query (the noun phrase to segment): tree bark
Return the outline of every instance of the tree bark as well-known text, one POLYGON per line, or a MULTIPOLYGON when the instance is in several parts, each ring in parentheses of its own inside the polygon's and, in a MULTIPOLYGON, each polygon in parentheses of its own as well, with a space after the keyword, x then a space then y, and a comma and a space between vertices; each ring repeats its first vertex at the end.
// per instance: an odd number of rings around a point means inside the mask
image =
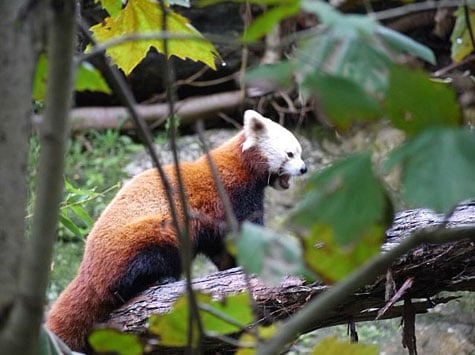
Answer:
POLYGON ((0 11, 2 18, 0 25, 1 40, 0 49, 0 183, 1 188, 0 199, 0 259, 2 263, 0 270, 0 324, 6 319, 13 302, 24 243, 27 187, 27 159, 29 136, 31 132, 30 120, 32 112, 31 99, 31 92, 36 54, 36 47, 32 32, 32 24, 28 16, 27 0, 17 1, 0 1, 0 11))
MULTIPOLYGON (((75 2, 66 0, 52 0, 46 3, 39 1, 24 2, 22 8, 17 8, 17 14, 8 13, 17 21, 9 24, 14 28, 29 27, 26 16, 41 14, 38 18, 42 18, 46 9, 51 18, 48 40, 48 57, 49 63, 45 118, 41 125, 39 134, 41 147, 38 168, 37 191, 30 238, 23 242, 25 228, 17 230, 17 235, 8 235, 10 243, 0 249, 16 257, 15 274, 12 283, 13 291, 7 314, 3 320, 0 336, 0 349, 7 354, 36 355, 40 350, 39 342, 40 328, 43 316, 43 308, 48 281, 52 252, 56 234, 59 206, 62 196, 64 158, 65 154, 68 111, 71 105, 73 78, 73 57, 75 33, 75 2)), ((27 81, 20 89, 21 94, 16 101, 10 97, 13 105, 24 110, 18 110, 23 114, 21 118, 28 122, 31 118, 31 98, 33 70, 36 56, 25 50, 15 55, 29 56, 27 76, 25 73, 22 58, 11 58, 21 65, 9 70, 20 77, 28 77, 27 81)), ((20 121, 14 122, 10 120, 12 130, 20 132, 15 142, 11 142, 8 148, 14 151, 18 145, 21 151, 26 150, 31 129, 20 121)), ((12 196, 6 211, 14 210, 24 221, 25 210, 25 192, 16 196, 12 196)), ((26 181, 18 177, 26 175, 26 155, 17 162, 22 170, 14 170, 12 176, 18 183, 22 192, 26 191, 26 181)), ((7 81, 8 89, 18 96, 17 84, 7 81)), ((5 221, 2 225, 10 225, 17 221, 5 221)), ((33 44, 28 42, 24 45, 34 49, 33 44)), ((12 47, 19 46, 16 41, 12 47)), ((13 158, 19 157, 12 153, 13 158)), ((10 5, 16 2, 6 2, 10 5)), ((24 223, 18 223, 22 228, 24 223)))
MULTIPOLYGON (((453 299, 453 297, 440 298, 436 295, 441 291, 475 290, 475 244, 472 230, 470 239, 442 244, 424 244, 413 249, 393 263, 389 272, 399 293, 390 301, 386 300, 387 277, 384 272, 374 281, 348 296, 336 307, 325 312, 324 316, 303 331, 307 331, 354 321, 363 321, 401 317, 405 306, 393 303, 403 299, 413 299, 412 304, 415 313, 423 313, 436 305, 453 299), (387 306, 385 312, 377 312, 387 306)), ((249 283, 239 267, 194 280, 194 289, 221 298, 227 295, 247 291, 249 284, 257 306, 256 313, 259 324, 268 324, 288 317, 305 306, 314 298, 333 287, 317 283, 307 285, 297 277, 287 277, 279 287, 272 288, 267 286, 255 277, 250 277, 249 283)), ((109 323, 120 329, 147 337, 146 320, 152 314, 162 314, 168 312, 177 298, 184 293, 184 283, 179 282, 152 287, 126 304, 112 314, 109 323)), ((391 237, 385 247, 391 249, 405 238, 410 233, 445 223, 441 216, 422 210, 403 212, 388 233, 391 237)), ((460 213, 454 213, 450 227, 463 227, 474 224, 475 216, 475 206, 471 205, 460 213)), ((224 343, 215 339, 207 339, 206 346, 210 349, 227 347, 224 343)))

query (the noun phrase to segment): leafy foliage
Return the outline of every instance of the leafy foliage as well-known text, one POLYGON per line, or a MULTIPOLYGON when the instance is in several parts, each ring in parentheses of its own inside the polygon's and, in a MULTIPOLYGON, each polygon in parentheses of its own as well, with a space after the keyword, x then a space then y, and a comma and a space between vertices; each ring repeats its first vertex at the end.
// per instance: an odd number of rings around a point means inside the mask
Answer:
POLYGON ((120 332, 114 329, 97 329, 89 336, 88 340, 95 352, 102 353, 113 353, 119 355, 143 355, 144 347, 139 338, 135 335, 120 332))
MULTIPOLYGON (((298 0, 285 0, 281 1, 270 1, 274 5, 278 5, 271 8, 264 12, 264 14, 255 19, 242 36, 244 42, 254 42, 269 32, 283 19, 296 15, 300 9, 300 5, 298 0)), ((258 1, 258 3, 262 3, 262 1, 258 1)))
POLYGON ((246 221, 242 226, 240 235, 237 239, 236 244, 238 259, 238 264, 242 266, 247 273, 259 275, 260 279, 270 285, 278 285, 286 275, 303 275, 308 274, 302 262, 302 252, 297 241, 286 236, 281 235, 273 231, 246 221))
MULTIPOLYGON (((294 57, 289 60, 294 71, 293 76, 287 74, 288 67, 279 64, 274 67, 275 74, 270 67, 253 69, 247 78, 262 77, 270 79, 274 77, 288 79, 286 86, 290 86, 290 81, 295 78, 303 97, 307 99, 311 96, 317 97, 327 116, 338 128, 347 129, 354 120, 368 121, 381 117, 385 114, 384 100, 389 86, 391 69, 397 62, 401 54, 409 53, 431 63, 435 63, 435 57, 430 49, 399 33, 382 26, 373 18, 363 15, 344 15, 325 2, 312 0, 301 0, 300 5, 303 10, 318 16, 321 24, 313 33, 299 41, 294 57)), ((282 83, 283 79, 277 80, 282 83)))
POLYGON ((447 212, 462 200, 471 197, 475 197, 475 186, 473 178, 475 173, 475 134, 471 131, 460 129, 449 129, 433 128, 422 133, 412 139, 405 145, 391 154, 388 163, 389 168, 399 164, 403 167, 403 192, 405 199, 415 207, 428 207, 438 211, 447 212))
POLYGON ((438 126, 458 126, 461 122, 461 112, 454 92, 445 84, 431 81, 422 71, 417 71, 399 66, 393 66, 391 70, 389 83, 389 87, 386 99, 386 106, 388 115, 393 125, 411 135, 421 132, 429 127, 438 126))
MULTIPOLYGON (((156 2, 149 0, 131 0, 115 16, 107 17, 103 22, 90 27, 95 39, 100 43, 128 35, 141 35, 160 31, 164 28, 163 21, 163 13, 161 8, 156 2)), ((194 38, 168 39, 168 54, 184 59, 188 58, 196 61, 200 61, 212 68, 216 69, 215 60, 219 55, 213 45, 209 42, 195 29, 191 26, 186 18, 167 8, 166 27, 169 34, 194 38)), ((164 44, 162 39, 128 41, 108 48, 106 52, 127 76, 146 55, 150 48, 155 47, 159 52, 164 53, 164 44)))
POLYGON ((392 206, 384 188, 377 177, 373 173, 370 153, 366 152, 348 157, 317 173, 309 178, 306 196, 297 207, 291 218, 292 224, 298 227, 304 227, 308 234, 304 237, 305 259, 309 267, 325 280, 332 282, 341 279, 372 256, 378 252, 385 230, 392 219, 392 206))
MULTIPOLYGON (((408 53, 434 64, 435 58, 431 50, 407 37, 383 26, 366 15, 343 15, 325 2, 312 0, 255 0, 270 8, 249 27, 242 39, 251 42, 261 37, 280 21, 302 9, 317 16, 321 24, 311 35, 298 41, 295 56, 274 66, 262 67, 248 73, 249 77, 269 80, 280 85, 290 87, 295 79, 304 98, 315 97, 336 127, 347 130, 355 120, 368 121, 386 117, 409 136, 409 142, 391 154, 388 167, 401 166, 404 197, 411 205, 427 207, 446 212, 462 199, 475 195, 473 180, 475 173, 475 140, 472 132, 453 128, 461 123, 461 115, 454 92, 445 85, 429 79, 423 72, 404 68, 399 63, 399 55, 408 53)), ((278 284, 284 274, 310 275, 305 265, 327 282, 339 281, 378 252, 384 233, 393 217, 393 208, 385 188, 373 169, 371 152, 364 152, 350 156, 313 175, 309 180, 305 197, 291 216, 291 224, 302 238, 301 246, 294 240, 259 226, 245 223, 236 244, 238 262, 250 273, 256 273, 271 284, 278 284)), ((118 0, 98 0, 111 16, 91 29, 100 44, 127 35, 153 33, 162 27, 162 10, 155 2, 144 0, 130 0, 124 8, 118 0)), ((207 334, 220 335, 238 332, 253 320, 248 294, 233 296, 219 302, 207 295, 197 294, 202 322, 207 334)), ((189 326, 197 333, 196 322, 189 323, 188 298, 180 297, 170 314, 150 317, 150 330, 159 336, 161 345, 182 347, 188 343, 189 326)), ((163 52, 163 41, 158 39, 127 42, 108 48, 107 52, 127 75, 142 60, 151 47, 163 52)), ((70 183, 65 206, 74 217, 62 219, 63 226, 73 234, 82 233, 92 225, 91 214, 80 205, 91 196, 91 192, 76 189, 70 183), (86 226, 79 228, 74 218, 86 222, 86 226)), ((170 55, 201 61, 213 68, 217 53, 213 46, 201 38, 196 39, 170 40, 170 55)), ((97 350, 121 352, 127 344, 141 352, 137 339, 123 337, 113 331, 95 332, 92 338, 97 350)), ((314 348, 314 353, 374 354, 378 350, 374 347, 340 343, 335 339, 326 339, 314 348)), ((454 59, 461 60, 473 50, 459 9, 453 37, 464 46, 452 45, 454 59)), ((182 16, 170 11, 168 27, 173 34, 200 36, 182 16)), ((81 173, 75 179, 105 183, 108 179, 100 174, 91 177, 81 173)), ((258 328, 259 340, 272 337, 275 328, 258 328)), ((245 333, 239 341, 255 346, 259 344, 254 335, 245 333)), ((114 157, 115 138, 112 134, 109 157, 114 157)), ((253 349, 243 349, 239 353, 253 353, 253 349)))
MULTIPOLYGON (((253 320, 252 310, 249 306, 249 294, 243 293, 227 297, 221 301, 214 301, 209 294, 196 293, 200 309, 200 313, 203 326, 207 334, 228 334, 236 332, 243 328, 253 320)), ((166 346, 184 346, 188 344, 188 330, 189 304, 187 296, 181 296, 175 303, 171 312, 163 315, 152 315, 149 320, 149 331, 160 336, 160 344, 166 346)), ((192 334, 196 334, 196 328, 192 334)))
MULTIPOLYGON (((473 45, 470 37, 470 33, 465 16, 465 12, 464 7, 460 6, 455 12, 454 15, 456 19, 455 25, 451 35, 451 40, 452 44, 451 49, 451 56, 454 61, 458 62, 462 60, 470 54, 474 50, 473 45)), ((475 22, 475 12, 472 5, 469 9, 469 20, 472 27, 475 22)))
MULTIPOLYGON (((110 93, 111 91, 104 79, 97 69, 96 69, 90 64, 86 62, 81 62, 78 68, 75 85, 75 90, 80 91, 96 91, 106 93, 110 93)), ((34 80, 32 97, 36 100, 44 100, 47 77, 47 69, 48 69, 46 56, 42 53, 39 57, 37 64, 34 80)))

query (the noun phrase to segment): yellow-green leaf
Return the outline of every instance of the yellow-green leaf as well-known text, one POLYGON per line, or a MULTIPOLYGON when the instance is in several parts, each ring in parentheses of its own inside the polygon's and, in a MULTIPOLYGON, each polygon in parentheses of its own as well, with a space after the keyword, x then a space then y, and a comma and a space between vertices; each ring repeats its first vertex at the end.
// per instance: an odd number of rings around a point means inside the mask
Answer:
POLYGON ((47 69, 47 61, 46 56, 43 52, 39 57, 36 65, 36 69, 34 78, 32 95, 34 100, 44 100, 46 87, 47 69))
POLYGON ((335 337, 328 337, 319 342, 312 352, 313 355, 335 354, 342 355, 374 355, 378 354, 378 346, 374 345, 370 345, 358 343, 351 343, 347 341, 342 342, 335 337))
MULTIPOLYGON (((162 10, 156 2, 149 0, 132 0, 114 17, 108 17, 101 23, 90 28, 94 37, 100 44, 122 36, 156 33, 162 30, 162 10)), ((182 59, 191 59, 195 61, 200 61, 216 70, 215 59, 219 56, 213 45, 202 36, 189 22, 186 18, 168 9, 167 24, 167 30, 171 35, 193 36, 193 39, 168 39, 168 46, 169 56, 174 55, 182 59)), ((141 62, 151 47, 162 53, 164 52, 163 39, 152 39, 150 40, 141 40, 127 41, 109 48, 105 51, 112 59, 127 75, 141 62)))
POLYGON ((95 3, 101 3, 102 8, 103 8, 108 12, 110 16, 115 17, 120 11, 122 7, 122 0, 95 0, 95 3))
POLYGON ((362 265, 370 258, 379 252, 385 228, 377 224, 370 225, 361 237, 349 244, 343 246, 337 242, 334 234, 334 230, 328 225, 321 223, 316 223, 312 228, 309 234, 303 239, 304 247, 304 258, 309 268, 314 271, 323 280, 328 283, 333 283, 344 278, 356 269, 362 265))
POLYGON ((94 350, 99 353, 112 353, 120 355, 139 355, 143 353, 143 346, 137 335, 122 333, 114 329, 100 329, 93 332, 89 337, 89 342, 94 350))
MULTIPOLYGON (((452 43, 451 48, 451 56, 454 61, 458 62, 462 60, 473 51, 473 47, 466 21, 465 15, 465 11, 463 7, 459 7, 454 13, 455 18, 456 16, 456 21, 450 38, 452 43)), ((472 27, 475 22, 475 12, 473 9, 469 9, 469 17, 472 27)))
MULTIPOLYGON (((184 295, 179 298, 175 303, 171 312, 163 315, 152 315, 149 319, 149 329, 151 332, 160 336, 160 344, 167 346, 183 346, 187 345, 188 327, 189 312, 188 303, 188 298, 184 295)), ((192 333, 195 338, 191 343, 196 344, 198 331, 196 324, 193 324, 193 331, 192 333)))
POLYGON ((277 329, 276 323, 266 327, 261 326, 257 327, 257 334, 259 339, 256 338, 256 332, 245 332, 240 336, 239 341, 241 347, 237 350, 236 355, 252 355, 256 354, 256 349, 258 345, 258 340, 267 340, 271 338, 275 333, 277 329))
MULTIPOLYGON (((210 294, 205 294, 195 293, 196 297, 200 306, 201 321, 206 332, 210 334, 229 334, 239 331, 243 327, 247 326, 253 319, 252 309, 249 304, 249 295, 246 293, 230 296, 221 301, 213 301, 210 294), (225 320, 230 318, 232 321, 225 320)), ((149 330, 154 333, 160 336, 160 344, 166 346, 187 346, 189 307, 189 302, 187 296, 181 296, 175 303, 171 312, 163 315, 152 315, 149 320, 149 330)), ((193 326, 193 334, 197 335, 196 323, 193 326)), ((193 341, 196 345, 196 337, 193 341)))

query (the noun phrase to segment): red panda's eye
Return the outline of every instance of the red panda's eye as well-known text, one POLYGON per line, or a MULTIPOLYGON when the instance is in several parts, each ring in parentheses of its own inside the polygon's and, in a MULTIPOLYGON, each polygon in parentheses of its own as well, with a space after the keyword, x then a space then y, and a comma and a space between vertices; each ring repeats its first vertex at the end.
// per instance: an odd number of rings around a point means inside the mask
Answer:
POLYGON ((288 152, 287 155, 289 158, 293 158, 294 156, 295 155, 291 152, 288 152))

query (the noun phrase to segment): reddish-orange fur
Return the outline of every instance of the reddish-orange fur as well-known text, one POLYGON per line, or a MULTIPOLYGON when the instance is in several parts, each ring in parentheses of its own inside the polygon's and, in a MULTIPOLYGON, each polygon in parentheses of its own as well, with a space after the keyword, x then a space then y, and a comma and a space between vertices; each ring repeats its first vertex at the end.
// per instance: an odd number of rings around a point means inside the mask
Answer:
MULTIPOLYGON (((84 350, 86 337, 96 323, 105 321, 109 313, 119 304, 113 288, 123 277, 128 264, 133 257, 153 246, 163 246, 178 247, 178 241, 174 230, 164 189, 156 169, 150 169, 138 175, 122 188, 97 221, 87 239, 84 257, 76 277, 63 292, 53 306, 49 314, 46 325, 74 350, 84 350)), ((202 156, 197 162, 180 164, 189 207, 193 215, 190 225, 190 236, 194 241, 203 230, 215 231, 219 237, 225 221, 224 210, 213 180, 206 157, 202 156)), ((223 183, 231 199, 242 199, 241 192, 247 189, 256 190, 258 195, 264 190, 268 176, 265 159, 257 150, 252 148, 243 152, 241 147, 244 140, 243 132, 211 152, 223 183)), ((249 206, 257 205, 256 210, 250 209, 239 211, 241 201, 232 204, 240 221, 262 213, 261 201, 249 201, 249 206)), ((171 185, 176 189, 175 169, 172 165, 164 167, 171 185)), ((220 269, 228 267, 226 255, 213 260, 220 269)))

